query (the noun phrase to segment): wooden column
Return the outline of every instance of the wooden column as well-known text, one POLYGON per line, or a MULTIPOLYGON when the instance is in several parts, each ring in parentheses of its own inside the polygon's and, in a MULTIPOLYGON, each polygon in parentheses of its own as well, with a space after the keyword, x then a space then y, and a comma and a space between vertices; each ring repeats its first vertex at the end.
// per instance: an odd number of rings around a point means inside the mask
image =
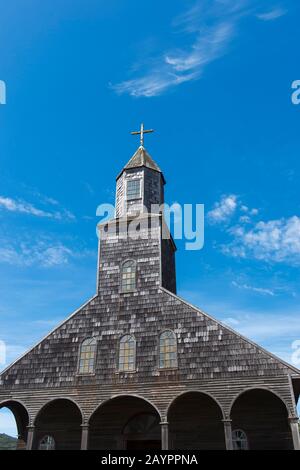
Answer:
POLYGON ((300 450, 300 443, 299 428, 298 424, 299 422, 299 418, 297 417, 290 417, 288 418, 291 430, 294 448, 294 450, 300 450))
POLYGON ((85 424, 81 425, 82 432, 81 439, 81 450, 87 450, 88 446, 88 442, 89 426, 88 424, 85 424))
POLYGON ((32 450, 33 445, 34 433, 34 426, 28 426, 27 429, 27 437, 26 450, 32 450))
POLYGON ((222 419, 224 426, 224 432, 225 438, 226 450, 233 450, 232 431, 231 420, 229 419, 224 419, 223 421, 222 419))
POLYGON ((162 450, 169 450, 169 423, 165 421, 160 423, 161 427, 161 446, 162 450))
POLYGON ((26 449, 26 442, 24 440, 24 436, 20 434, 18 434, 17 439, 16 450, 22 450, 26 449))

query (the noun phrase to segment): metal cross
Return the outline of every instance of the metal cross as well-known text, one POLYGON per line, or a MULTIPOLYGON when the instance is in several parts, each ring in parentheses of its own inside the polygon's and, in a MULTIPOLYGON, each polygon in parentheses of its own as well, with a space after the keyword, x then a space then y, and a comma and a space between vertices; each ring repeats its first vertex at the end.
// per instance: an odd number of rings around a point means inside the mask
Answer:
POLYGON ((149 133, 151 133, 155 131, 152 129, 148 130, 144 130, 144 125, 142 122, 141 126, 140 131, 135 131, 130 133, 133 135, 140 135, 140 145, 143 146, 144 146, 144 134, 149 133))

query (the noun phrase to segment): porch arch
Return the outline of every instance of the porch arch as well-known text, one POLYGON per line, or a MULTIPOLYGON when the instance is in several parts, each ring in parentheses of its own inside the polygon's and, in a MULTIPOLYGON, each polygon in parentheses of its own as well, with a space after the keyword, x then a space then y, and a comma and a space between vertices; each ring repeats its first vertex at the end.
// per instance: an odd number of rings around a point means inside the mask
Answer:
POLYGON ((167 415, 167 419, 169 423, 170 439, 170 448, 184 450, 190 449, 199 450, 221 450, 225 449, 225 444, 224 427, 223 423, 224 415, 223 411, 216 399, 206 392, 198 391, 187 391, 177 396, 171 403, 168 408, 167 415))
POLYGON ((239 429, 243 431, 247 437, 249 450, 293 450, 293 444, 292 435, 288 419, 289 415, 289 408, 283 399, 276 393, 266 388, 253 388, 255 387, 243 391, 236 396, 231 406, 230 412, 230 416, 232 423, 232 430, 239 429))
POLYGON ((262 386, 254 387, 256 386, 252 387, 249 387, 245 389, 244 389, 235 395, 230 404, 229 411, 228 415, 230 416, 231 415, 231 411, 235 402, 236 402, 239 397, 248 392, 254 391, 255 390, 260 390, 268 392, 275 396, 280 400, 281 400, 284 405, 286 408, 288 415, 289 416, 293 414, 290 408, 282 396, 277 392, 267 387, 262 386))
MULTIPOLYGON (((10 410, 14 417, 16 424, 18 434, 18 438, 16 448, 19 449, 25 449, 26 447, 28 431, 28 426, 30 422, 30 416, 27 408, 24 403, 18 400, 11 399, 0 402, 0 409, 6 408, 10 410)), ((0 431, 1 433, 1 428, 0 431)))
POLYGON ((83 419, 82 412, 79 406, 74 400, 67 398, 56 398, 49 401, 38 411, 34 423, 35 427, 33 449, 39 449, 40 443, 45 436, 49 436, 54 441, 56 450, 79 450, 81 443, 81 427, 83 419))
POLYGON ((99 405, 90 417, 89 422, 89 441, 88 448, 94 450, 115 450, 126 449, 130 450, 137 449, 160 449, 161 445, 160 414, 155 405, 144 398, 136 395, 127 394, 123 394, 110 398, 99 405))

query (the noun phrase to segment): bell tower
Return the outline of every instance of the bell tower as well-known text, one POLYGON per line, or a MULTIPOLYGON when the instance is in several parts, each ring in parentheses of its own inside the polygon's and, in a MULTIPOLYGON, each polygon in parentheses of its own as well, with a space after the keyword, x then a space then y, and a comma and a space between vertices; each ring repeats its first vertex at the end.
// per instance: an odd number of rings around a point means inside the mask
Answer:
POLYGON ((159 213, 158 206, 164 203, 164 187, 165 181, 162 173, 159 167, 152 159, 144 147, 140 146, 118 176, 116 187, 116 217, 119 218, 128 215, 147 213, 159 213))
POLYGON ((176 294, 175 254, 176 248, 171 235, 165 223, 161 206, 164 202, 164 190, 165 180, 161 170, 151 157, 144 147, 144 134, 154 131, 145 131, 142 124, 141 131, 133 133, 141 135, 141 144, 137 150, 116 178, 116 195, 115 218, 110 221, 98 225, 100 234, 98 290, 99 294, 121 295, 120 286, 120 279, 122 275, 122 265, 128 261, 134 261, 136 268, 136 292, 142 292, 146 293, 161 286, 176 294), (138 229, 132 231, 132 225, 138 229))
POLYGON ((147 130, 144 129, 144 125, 142 122, 140 131, 131 132, 132 135, 140 135, 140 146, 124 168, 117 177, 116 194, 116 218, 132 215, 147 213, 160 213, 159 206, 164 203, 164 187, 165 181, 162 172, 146 150, 144 146, 144 135, 155 131, 153 129, 147 130))

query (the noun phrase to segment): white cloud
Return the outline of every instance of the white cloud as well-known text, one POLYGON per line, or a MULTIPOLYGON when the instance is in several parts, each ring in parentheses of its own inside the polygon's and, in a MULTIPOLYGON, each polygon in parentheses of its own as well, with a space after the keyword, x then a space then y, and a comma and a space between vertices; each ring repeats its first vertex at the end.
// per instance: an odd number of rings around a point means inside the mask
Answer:
MULTIPOLYGON (((223 228, 225 232, 230 238, 228 243, 221 246, 221 251, 225 254, 238 258, 243 258, 263 260, 267 262, 285 263, 296 266, 300 266, 300 217, 296 216, 266 221, 260 221, 256 222, 259 211, 257 208, 250 208, 242 203, 239 196, 232 194, 230 195, 223 195, 220 200, 214 204, 213 209, 207 213, 207 217, 210 224, 223 224, 223 228)), ((244 284, 243 288, 251 290, 251 286, 244 284)), ((261 288, 257 288, 257 293, 261 288)), ((261 293, 265 293, 262 288, 261 293)))
POLYGON ((41 194, 41 197, 43 197, 44 201, 49 204, 54 206, 58 206, 59 204, 59 202, 53 198, 46 196, 42 196, 41 194))
MULTIPOLYGON (((25 201, 13 199, 8 197, 0 196, 0 208, 11 212, 18 213, 26 214, 44 218, 51 218, 59 220, 67 219, 68 220, 72 220, 76 218, 71 212, 66 210, 51 212, 47 211, 37 208, 32 204, 25 201)), ((53 205, 55 201, 48 198, 48 203, 53 205)))
POLYGON ((283 314, 282 309, 268 311, 270 310, 262 310, 254 306, 241 306, 237 303, 220 300, 216 300, 213 298, 201 293, 198 297, 193 299, 193 302, 209 314, 220 320, 224 323, 229 324, 246 337, 258 342, 264 342, 271 339, 276 341, 278 345, 280 341, 287 342, 290 348, 290 352, 292 353, 291 345, 295 338, 300 339, 299 307, 298 310, 288 304, 283 314))
POLYGON ((187 74, 183 76, 179 76, 170 70, 163 73, 161 69, 156 69, 158 70, 153 70, 146 76, 136 79, 125 81, 119 84, 111 86, 118 94, 127 93, 134 97, 151 97, 156 96, 160 94, 172 86, 178 85, 187 81, 190 81, 198 77, 198 74, 196 73, 187 74))
POLYGON ((90 195, 94 195, 95 194, 95 190, 94 189, 90 183, 86 181, 81 181, 81 183, 90 195))
POLYGON ((237 196, 233 194, 231 195, 226 195, 222 196, 220 201, 215 203, 213 209, 206 214, 210 223, 215 224, 223 222, 228 222, 235 212, 237 208, 237 196))
POLYGON ((249 207, 243 204, 241 204, 240 207, 240 211, 246 213, 248 213, 250 215, 256 215, 260 212, 259 211, 257 208, 249 209, 249 207))
POLYGON ((243 258, 253 258, 271 262, 281 262, 288 263, 292 265, 300 265, 300 217, 294 216, 286 219, 284 218, 265 222, 261 221, 257 223, 251 228, 247 228, 239 224, 228 231, 233 237, 233 241, 227 245, 223 245, 222 250, 225 254, 243 258))
POLYGON ((27 348, 25 346, 14 344, 7 344, 6 347, 6 363, 5 367, 14 360, 15 360, 16 357, 19 357, 26 352, 27 348))
MULTIPOLYGON (((174 41, 182 38, 186 44, 186 36, 189 36, 189 46, 183 47, 174 47, 167 50, 163 50, 156 54, 148 60, 149 65, 130 67, 136 75, 141 68, 144 72, 131 79, 122 81, 115 85, 109 85, 117 94, 128 94, 134 97, 151 97, 160 95, 166 91, 183 83, 199 79, 205 70, 206 66, 227 53, 228 48, 236 33, 241 18, 255 14, 260 4, 257 0, 196 0, 191 8, 172 20, 172 29, 174 41)), ((256 16, 265 21, 277 18, 286 12, 278 8, 256 16)))
POLYGON ((294 351, 292 355, 292 363, 298 367, 300 367, 300 339, 296 340, 292 343, 292 348, 294 351))
POLYGON ((270 21, 275 20, 283 16, 287 13, 287 11, 281 8, 275 8, 267 12, 259 14, 257 14, 257 18, 263 21, 270 21))
POLYGON ((163 52, 150 61, 151 65, 142 76, 124 81, 111 87, 119 94, 126 93, 134 97, 150 97, 160 95, 168 89, 186 82, 200 78, 206 66, 226 53, 228 45, 233 38, 238 17, 238 13, 241 13, 244 4, 243 0, 234 1, 235 6, 233 8, 233 2, 213 0, 203 2, 197 1, 192 8, 174 21, 173 26, 180 29, 180 34, 192 34, 192 45, 185 48, 175 48, 163 52))
POLYGON ((37 250, 36 255, 37 261, 40 261, 41 266, 50 267, 69 263, 69 259, 73 254, 71 250, 63 245, 59 244, 59 245, 47 247, 44 250, 44 247, 41 248, 41 251, 37 250))
POLYGON ((25 184, 22 185, 22 186, 25 190, 28 193, 32 196, 33 196, 40 202, 45 204, 49 204, 53 206, 59 206, 59 202, 55 199, 46 195, 42 194, 38 189, 30 187, 25 184))
POLYGON ((75 256, 72 250, 60 243, 41 240, 34 243, 29 243, 21 242, 18 246, 10 245, 2 246, 0 249, 0 263, 3 263, 16 266, 22 266, 26 267, 36 265, 44 267, 52 267, 67 264, 73 256, 75 256))
POLYGON ((180 50, 169 55, 165 55, 165 60, 166 64, 170 65, 175 72, 179 72, 196 71, 200 72, 203 67, 217 58, 223 51, 233 33, 233 27, 231 24, 221 23, 212 28, 208 28, 200 33, 197 38, 190 51, 180 50))
POLYGON ((236 318, 230 317, 223 319, 222 323, 226 324, 231 327, 235 327, 235 326, 239 325, 240 322, 236 318))
POLYGON ((10 247, 1 247, 0 250, 0 263, 4 263, 12 265, 19 265, 19 257, 17 252, 14 248, 10 247))
POLYGON ((247 215, 244 215, 240 217, 239 220, 240 222, 244 224, 245 223, 249 223, 251 222, 251 218, 247 215))
POLYGON ((247 337, 256 339, 254 341, 260 341, 277 337, 279 345, 279 341, 290 337, 289 343, 291 356, 292 354, 292 340, 295 336, 300 338, 300 331, 299 312, 294 315, 282 315, 282 311, 275 314, 268 314, 264 313, 258 314, 254 314, 251 318, 241 317, 239 319, 240 323, 238 329, 241 333, 247 337))
POLYGON ((53 214, 44 211, 39 209, 28 203, 23 201, 17 201, 13 199, 6 197, 0 196, 0 207, 12 212, 16 212, 28 214, 33 215, 39 217, 53 217, 53 214))
POLYGON ((232 281, 232 285, 237 288, 240 289, 248 290, 256 293, 264 295, 275 296, 275 292, 273 290, 266 288, 257 287, 249 285, 245 283, 241 284, 235 281, 232 281))
POLYGON ((27 267, 34 266, 47 268, 65 265, 69 264, 73 261, 85 259, 95 255, 95 251, 87 248, 86 244, 76 237, 71 237, 65 234, 58 235, 53 233, 37 230, 14 231, 10 234, 5 230, 1 230, 0 237, 0 264, 6 264, 21 267, 27 267))

